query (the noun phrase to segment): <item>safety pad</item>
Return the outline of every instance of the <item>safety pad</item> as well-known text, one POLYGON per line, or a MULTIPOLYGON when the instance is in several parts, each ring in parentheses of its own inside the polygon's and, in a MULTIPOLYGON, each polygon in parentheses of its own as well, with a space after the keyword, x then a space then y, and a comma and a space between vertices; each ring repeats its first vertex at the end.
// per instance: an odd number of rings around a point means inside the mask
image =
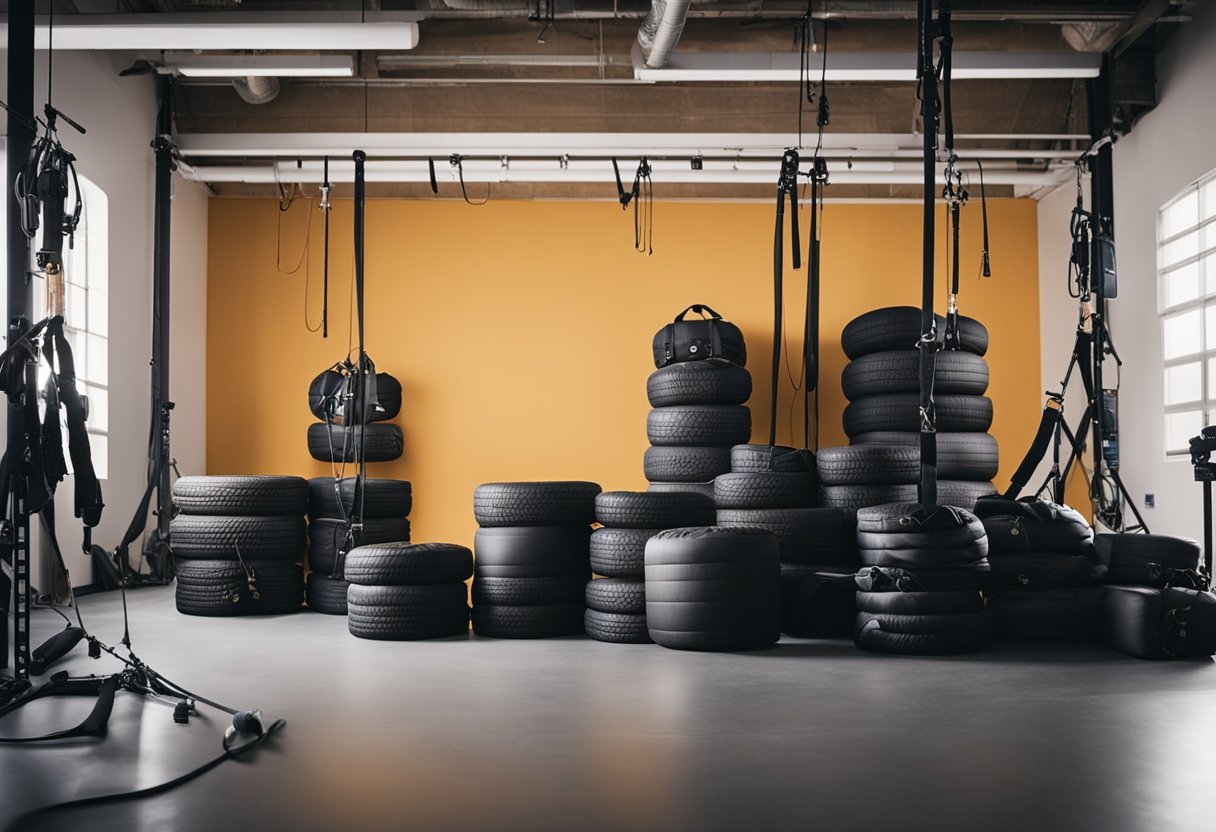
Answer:
POLYGON ((781 626, 783 632, 796 637, 809 638, 850 638, 857 611, 855 586, 852 573, 838 571, 830 564, 805 564, 781 563, 781 626))
POLYGON ((1200 547, 1194 540, 1172 536, 1148 534, 1100 534, 1095 537, 1094 544, 1098 559, 1107 569, 1106 582, 1110 584, 1161 587, 1168 585, 1198 586, 1201 582, 1198 572, 1201 555, 1200 547))
POLYGON ((1141 587, 1110 586, 1105 589, 1102 624, 1103 639, 1113 648, 1141 659, 1163 659, 1211 656, 1216 653, 1216 595, 1207 591, 1170 587, 1164 589, 1141 587))
POLYGON ((988 606, 994 617, 996 640, 1014 642, 1057 643, 1072 643, 1093 642, 1099 640, 1103 590, 1097 586, 1072 590, 1053 590, 1034 592, 996 592, 989 597, 988 606))
POLYGON ((1101 576, 1105 574, 1105 568, 1087 557, 1056 554, 990 554, 988 558, 991 570, 990 588, 994 591, 1015 591, 1032 592, 1090 586, 1100 582, 1101 576))

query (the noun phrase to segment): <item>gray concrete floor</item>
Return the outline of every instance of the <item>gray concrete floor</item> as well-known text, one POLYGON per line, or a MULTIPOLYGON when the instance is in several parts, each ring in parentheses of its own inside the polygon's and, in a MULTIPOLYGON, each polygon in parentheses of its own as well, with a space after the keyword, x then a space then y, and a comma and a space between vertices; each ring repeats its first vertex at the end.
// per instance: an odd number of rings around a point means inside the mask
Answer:
MULTIPOLYGON (((605 645, 588 640, 502 641, 473 637, 418 643, 371 643, 348 636, 344 619, 311 614, 259 619, 192 619, 175 613, 171 589, 141 589, 129 595, 135 651, 163 674, 207 697, 288 719, 286 730, 246 761, 230 762, 172 793, 139 802, 48 814, 21 828, 196 832, 251 830, 525 830, 529 832, 651 830, 1059 830, 1212 830, 1216 768, 1216 670, 1210 661, 1148 664, 1094 647, 1040 648, 1002 646, 982 655, 952 658, 900 658, 862 654, 849 643, 788 640, 767 651, 733 655, 683 653, 652 646, 605 645)), ((227 718, 213 711, 185 726, 172 723, 170 706, 121 693, 107 739, 64 746, 0 748, 0 819, 58 800, 154 784, 189 769, 217 751, 227 718)), ((0 724, 5 737, 74 725, 88 711, 88 701, 39 703, 0 724)), ((121 637, 120 598, 112 594, 83 599, 86 623, 106 641, 121 637)), ((113 661, 92 662, 79 651, 66 666, 75 672, 108 672, 113 661)), ((58 629, 53 613, 37 612, 36 637, 58 629)))

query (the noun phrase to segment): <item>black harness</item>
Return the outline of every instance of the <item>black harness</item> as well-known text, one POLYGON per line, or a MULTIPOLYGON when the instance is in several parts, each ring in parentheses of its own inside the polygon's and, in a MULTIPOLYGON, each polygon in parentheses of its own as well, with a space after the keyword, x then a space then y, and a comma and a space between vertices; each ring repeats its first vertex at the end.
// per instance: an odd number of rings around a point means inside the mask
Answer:
POLYGON ((642 157, 638 164, 630 190, 626 191, 621 176, 618 163, 615 157, 612 161, 616 182, 619 202, 623 210, 627 210, 631 202, 634 207, 635 251, 649 255, 653 255, 653 192, 652 169, 647 157, 642 157))

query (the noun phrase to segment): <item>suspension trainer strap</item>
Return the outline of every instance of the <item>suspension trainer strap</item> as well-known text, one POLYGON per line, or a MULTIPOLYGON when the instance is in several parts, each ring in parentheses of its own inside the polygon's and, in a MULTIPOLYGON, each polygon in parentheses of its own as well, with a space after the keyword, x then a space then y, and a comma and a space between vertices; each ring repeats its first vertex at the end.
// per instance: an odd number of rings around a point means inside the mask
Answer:
POLYGON ((937 349, 936 324, 934 314, 934 266, 936 173, 935 155, 938 120, 937 86, 933 61, 935 34, 931 15, 932 7, 930 0, 920 0, 918 4, 919 56, 918 62, 924 139, 923 156, 923 207, 921 336, 918 345, 920 351, 919 406, 921 443, 919 495, 920 501, 927 509, 937 505, 936 422, 933 392, 937 349))
POLYGON ((981 258, 981 276, 986 277, 991 277, 990 258, 989 231, 986 198, 982 160, 977 158, 976 162, 979 174, 981 197, 982 223, 982 238, 983 242, 981 258))
MULTIPOLYGON (((331 206, 329 198, 331 187, 329 179, 329 163, 328 156, 324 156, 324 162, 323 183, 321 188, 322 194, 320 207, 324 214, 324 245, 323 270, 322 334, 323 340, 328 338, 329 279, 330 210, 331 206)), ((431 170, 432 180, 434 179, 433 162, 431 170)))
POLYGON ((84 721, 72 728, 32 737, 0 738, 0 744, 22 744, 85 737, 100 737, 105 735, 120 681, 119 675, 73 679, 62 677, 57 674, 51 680, 31 692, 0 709, 0 717, 33 700, 53 696, 97 696, 94 707, 84 721))
MULTIPOLYGON (((55 317, 48 326, 48 337, 53 339, 58 359, 58 370, 56 374, 58 397, 66 413, 68 432, 68 448, 72 464, 75 487, 75 516, 81 519, 87 529, 96 527, 101 519, 104 504, 101 485, 94 468, 86 422, 86 410, 84 402, 77 389, 73 354, 63 330, 63 317, 55 317)), ((85 551, 90 547, 86 541, 85 551)))
POLYGON ((804 329, 803 359, 806 370, 806 378, 803 393, 804 429, 804 448, 817 448, 818 429, 817 418, 813 418, 811 407, 811 392, 816 391, 816 412, 818 403, 817 384, 819 370, 818 361, 819 302, 820 290, 820 247, 818 222, 821 193, 819 181, 813 169, 811 180, 811 193, 810 248, 808 258, 808 279, 804 329), (812 424, 813 420, 815 445, 812 445, 812 424))
MULTIPOLYGON (((796 217, 797 203, 797 180, 800 158, 797 150, 790 148, 784 152, 777 190, 773 257, 774 313, 773 352, 770 399, 771 407, 769 445, 774 446, 777 441, 777 421, 781 355, 784 289, 783 285, 784 243, 783 235, 784 227, 785 201, 788 194, 791 205, 791 217, 796 217)), ((794 269, 800 267, 800 259, 796 222, 791 222, 791 234, 794 269)))
POLYGON ((1010 486, 1002 496, 1011 500, 1017 499, 1030 480, 1039 464, 1047 453, 1062 417, 1063 402, 1053 398, 1049 400, 1042 414, 1040 423, 1031 446, 1017 469, 1011 478, 1010 486))
MULTIPOLYGON (((360 150, 355 150, 353 156, 355 164, 354 189, 354 235, 356 292, 358 335, 358 357, 353 387, 356 419, 351 431, 356 443, 355 452, 357 463, 357 485, 361 494, 366 478, 366 427, 371 417, 371 402, 364 392, 368 383, 375 385, 374 367, 369 360, 365 348, 364 314, 365 310, 365 227, 366 193, 365 168, 366 154, 360 150)), ((353 522, 361 528, 363 520, 359 505, 354 505, 353 522)))

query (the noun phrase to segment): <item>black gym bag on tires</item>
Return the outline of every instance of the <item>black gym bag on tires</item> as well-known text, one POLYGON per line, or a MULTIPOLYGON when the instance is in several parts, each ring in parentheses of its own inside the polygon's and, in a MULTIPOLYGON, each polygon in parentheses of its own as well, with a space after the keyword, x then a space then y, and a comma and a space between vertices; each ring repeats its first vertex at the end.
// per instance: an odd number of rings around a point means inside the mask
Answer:
POLYGON ((662 368, 675 363, 712 359, 721 359, 742 366, 746 366, 746 348, 743 335, 737 326, 725 320, 711 308, 702 304, 694 304, 677 315, 673 321, 655 334, 653 341, 653 354, 656 368, 662 368), (704 317, 697 320, 684 320, 689 310, 704 317))

